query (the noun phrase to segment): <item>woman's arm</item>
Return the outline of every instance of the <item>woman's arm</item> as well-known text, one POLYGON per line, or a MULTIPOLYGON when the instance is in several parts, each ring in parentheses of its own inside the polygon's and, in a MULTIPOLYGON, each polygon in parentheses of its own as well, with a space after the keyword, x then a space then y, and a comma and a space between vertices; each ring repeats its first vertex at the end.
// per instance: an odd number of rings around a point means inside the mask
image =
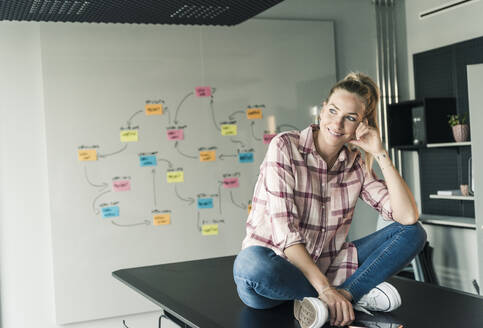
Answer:
POLYGON ((372 154, 377 162, 382 171, 389 195, 390 203, 394 220, 402 224, 407 225, 415 224, 418 220, 419 216, 417 206, 411 191, 394 166, 382 144, 378 131, 374 128, 369 126, 362 121, 356 130, 356 139, 351 141, 351 143, 362 148, 365 151, 372 154))

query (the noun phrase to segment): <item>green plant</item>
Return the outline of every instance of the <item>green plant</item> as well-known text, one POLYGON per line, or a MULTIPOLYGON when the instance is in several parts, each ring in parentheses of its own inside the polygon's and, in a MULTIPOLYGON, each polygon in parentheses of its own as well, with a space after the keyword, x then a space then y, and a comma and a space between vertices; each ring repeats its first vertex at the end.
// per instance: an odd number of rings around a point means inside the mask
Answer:
POLYGON ((452 115, 448 115, 449 119, 448 122, 451 127, 462 124, 467 124, 468 117, 466 112, 464 115, 460 115, 456 114, 452 115))

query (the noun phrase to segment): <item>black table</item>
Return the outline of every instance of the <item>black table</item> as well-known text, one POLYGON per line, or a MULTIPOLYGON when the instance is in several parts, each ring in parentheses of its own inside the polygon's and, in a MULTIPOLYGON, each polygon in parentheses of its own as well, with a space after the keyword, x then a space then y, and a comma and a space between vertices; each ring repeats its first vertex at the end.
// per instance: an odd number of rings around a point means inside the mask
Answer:
MULTIPOLYGON (((272 327, 283 328, 299 328, 298 322, 293 318, 293 302, 287 302, 271 310, 256 310, 248 308, 239 300, 232 276, 233 256, 126 269, 113 272, 113 276, 160 306, 168 317, 183 327, 214 328, 268 328, 272 327)), ((389 280, 400 292, 403 304, 400 308, 390 313, 377 313, 372 317, 356 311, 356 324, 363 325, 368 321, 387 322, 386 327, 397 328, 398 324, 388 325, 387 323, 401 323, 405 328, 454 327, 483 327, 483 297, 473 295, 446 288, 414 281, 406 278, 394 277, 389 280)))

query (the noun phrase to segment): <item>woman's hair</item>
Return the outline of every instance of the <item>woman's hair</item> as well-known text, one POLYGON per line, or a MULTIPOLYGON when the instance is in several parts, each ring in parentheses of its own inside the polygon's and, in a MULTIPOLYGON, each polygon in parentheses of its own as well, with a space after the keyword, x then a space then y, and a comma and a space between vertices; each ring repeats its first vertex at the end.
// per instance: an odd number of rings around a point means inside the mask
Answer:
MULTIPOLYGON (((356 94, 362 101, 365 105, 365 110, 363 120, 367 119, 368 126, 378 129, 377 114, 377 108, 380 97, 380 92, 376 83, 368 76, 362 73, 357 73, 351 72, 343 79, 335 84, 330 91, 327 99, 329 99, 336 90, 341 89, 356 94)), ((365 153, 365 159, 366 165, 369 173, 372 172, 373 157, 371 154, 365 153)))

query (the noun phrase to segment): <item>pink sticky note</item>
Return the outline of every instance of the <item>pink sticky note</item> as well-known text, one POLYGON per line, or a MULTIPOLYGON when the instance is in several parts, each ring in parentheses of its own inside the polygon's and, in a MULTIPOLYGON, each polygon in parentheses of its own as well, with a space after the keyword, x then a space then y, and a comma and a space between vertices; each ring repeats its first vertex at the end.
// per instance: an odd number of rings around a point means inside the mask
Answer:
POLYGON ((184 140, 184 130, 182 129, 169 129, 168 131, 167 129, 167 134, 168 140, 184 140))
POLYGON ((263 143, 265 144, 269 144, 272 139, 277 135, 275 134, 264 134, 263 137, 263 143))
POLYGON ((235 178, 224 178, 223 183, 223 187, 226 188, 235 188, 239 187, 239 180, 236 176, 235 178))
POLYGON ((199 97, 210 97, 211 95, 211 87, 205 86, 203 87, 197 87, 195 88, 196 96, 199 97))
POLYGON ((129 191, 131 187, 130 184, 130 180, 115 180, 117 181, 113 181, 113 190, 116 191, 129 191))

